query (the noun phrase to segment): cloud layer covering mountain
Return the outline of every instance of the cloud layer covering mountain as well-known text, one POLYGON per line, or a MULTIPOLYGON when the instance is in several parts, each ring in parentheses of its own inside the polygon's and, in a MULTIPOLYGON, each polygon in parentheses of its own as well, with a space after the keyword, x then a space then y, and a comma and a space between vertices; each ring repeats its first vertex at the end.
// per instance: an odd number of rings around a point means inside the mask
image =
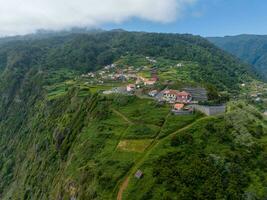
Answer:
POLYGON ((0 35, 5 35, 24 34, 32 32, 38 29, 45 29, 58 30, 66 28, 77 27, 96 27, 106 23, 120 23, 133 18, 137 18, 150 21, 164 23, 171 22, 182 16, 186 7, 194 4, 198 0, 74 0, 76 1, 68 0, 10 0, 8 1, 0 0, 0 35))

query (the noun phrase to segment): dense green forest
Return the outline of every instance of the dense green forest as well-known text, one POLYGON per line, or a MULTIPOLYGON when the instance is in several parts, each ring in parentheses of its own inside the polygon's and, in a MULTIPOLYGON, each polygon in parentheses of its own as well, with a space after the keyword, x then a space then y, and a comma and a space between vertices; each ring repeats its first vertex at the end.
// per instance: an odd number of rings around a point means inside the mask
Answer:
POLYGON ((220 91, 237 92, 241 83, 251 81, 256 77, 250 67, 201 38, 190 35, 143 33, 135 33, 120 31, 105 32, 75 33, 52 36, 3 40, 0 45, 0 200, 31 200, 66 200, 70 199, 85 200, 89 199, 102 200, 116 199, 123 187, 122 199, 256 199, 265 199, 267 195, 267 169, 266 165, 267 151, 267 120, 257 109, 243 101, 230 102, 227 106, 227 113, 209 118, 197 112, 191 115, 183 116, 171 114, 169 105, 158 103, 149 99, 142 99, 136 96, 114 95, 104 95, 77 84, 64 84, 76 80, 82 73, 100 69, 104 66, 121 59, 121 56, 129 55, 159 57, 169 60, 180 60, 194 62, 194 75, 190 78, 197 83, 209 83, 220 91), (140 180, 133 176, 139 168, 145 174, 140 180), (62 95, 54 95, 54 89, 59 85, 64 85, 60 89, 62 95))
POLYGON ((113 31, 109 32, 97 32, 66 34, 62 36, 55 36, 31 37, 27 37, 23 40, 14 38, 15 42, 7 38, 8 42, 2 42, 0 49, 0 68, 15 66, 20 66, 51 69, 60 68, 67 68, 81 72, 86 72, 98 69, 117 60, 122 56, 129 55, 138 55, 154 57, 161 57, 168 59, 194 62, 198 63, 198 67, 193 69, 194 76, 191 78, 197 82, 203 82, 212 84, 222 90, 234 89, 238 90, 238 84, 248 80, 248 78, 254 74, 249 65, 244 64, 232 56, 217 48, 206 40, 200 37, 190 35, 168 34, 144 33, 131 33, 123 31, 113 31))
POLYGON ((254 66, 255 69, 258 73, 260 75, 266 80, 267 80, 267 36, 261 35, 238 35, 240 36, 236 36, 218 37, 208 38, 208 40, 212 42, 217 45, 217 46, 234 55, 238 57, 242 60, 254 66))

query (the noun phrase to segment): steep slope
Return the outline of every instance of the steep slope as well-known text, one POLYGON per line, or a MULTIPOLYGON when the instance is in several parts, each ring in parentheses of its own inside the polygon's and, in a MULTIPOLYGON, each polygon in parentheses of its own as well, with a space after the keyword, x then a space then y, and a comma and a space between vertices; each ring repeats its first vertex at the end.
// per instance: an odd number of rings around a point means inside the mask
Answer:
POLYGON ((238 57, 248 63, 253 65, 256 71, 263 77, 267 80, 267 36, 261 35, 241 35, 237 36, 217 37, 212 37, 207 39, 219 47, 232 54, 238 57))
POLYGON ((203 118, 190 125, 185 128, 175 132, 162 140, 151 150, 144 161, 139 164, 138 168, 142 170, 145 174, 143 179, 139 180, 132 176, 130 180, 128 188, 125 193, 124 199, 175 199, 206 199, 263 199, 267 196, 264 191, 265 183, 259 178, 266 176, 265 172, 266 168, 261 158, 266 156, 266 144, 261 143, 266 140, 266 121, 262 124, 262 116, 249 106, 240 102, 233 104, 228 104, 229 111, 225 116, 217 117, 209 117, 203 118))
POLYGON ((201 38, 188 35, 174 35, 120 32, 122 31, 91 34, 74 34, 66 36, 20 41, 11 41, 0 46, 1 69, 0 78, 0 199, 23 199, 27 200, 52 199, 60 200, 64 199, 108 199, 115 199, 122 183, 129 177, 129 183, 121 195, 126 199, 161 199, 164 192, 164 198, 169 199, 173 195, 186 193, 188 198, 211 199, 233 198, 237 195, 248 195, 262 198, 266 196, 265 167, 264 163, 266 156, 266 121, 254 108, 242 103, 230 106, 228 116, 209 119, 198 113, 186 116, 177 116, 170 114, 170 105, 161 105, 149 99, 142 99, 134 96, 114 95, 106 96, 82 86, 74 81, 81 73, 95 70, 118 59, 127 52, 136 55, 159 57, 176 60, 185 60, 198 63, 194 66, 197 76, 191 78, 197 82, 213 83, 221 90, 236 90, 242 81, 252 79, 246 66, 201 38), (170 162, 180 166, 185 170, 180 179, 173 183, 173 166, 165 164, 170 162), (140 168, 146 172, 144 178, 138 184, 132 174, 140 168), (167 147, 174 152, 183 149, 188 153, 188 160, 174 153, 169 156, 167 147), (209 196, 205 193, 206 187, 217 191, 216 195, 211 192, 209 196), (243 164, 236 168, 236 161, 250 161, 248 165, 243 164), (197 164, 181 165, 180 157, 186 164, 195 159, 197 164), (60 95, 54 90, 58 85, 62 86, 60 95), (223 164, 219 168, 215 162, 217 157, 223 164), (192 179, 197 178, 195 182, 186 182, 187 175, 192 179), (217 173, 213 181, 209 178, 213 172, 217 173), (229 197, 221 188, 221 184, 229 193, 229 197), (225 152, 218 152, 218 143, 225 152), (150 179, 152 173, 159 179, 150 179), (199 187, 206 178, 205 187, 199 187), (193 172, 201 172, 201 177, 193 172), (240 178, 245 182, 239 185, 240 178), (205 166, 202 171, 198 166, 205 166), (253 187, 254 183, 261 187, 253 187), (203 173, 207 169, 210 173, 203 173), (172 143, 167 142, 172 138, 172 143), (145 183, 146 187, 140 188, 145 183), (158 187, 161 182, 165 183, 158 187))

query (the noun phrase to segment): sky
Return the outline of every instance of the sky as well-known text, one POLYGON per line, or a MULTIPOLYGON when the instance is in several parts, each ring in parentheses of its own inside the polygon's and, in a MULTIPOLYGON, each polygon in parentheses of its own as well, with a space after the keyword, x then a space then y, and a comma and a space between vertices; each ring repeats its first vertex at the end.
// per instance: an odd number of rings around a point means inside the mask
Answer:
POLYGON ((267 34, 267 28, 266 24, 267 20, 267 1, 263 0, 7 0, 0 0, 0 36, 5 36, 32 33, 39 29, 56 30, 68 29, 75 27, 102 28, 107 30, 120 28, 131 31, 161 32, 182 33, 189 33, 204 36, 219 36, 245 34, 267 34))

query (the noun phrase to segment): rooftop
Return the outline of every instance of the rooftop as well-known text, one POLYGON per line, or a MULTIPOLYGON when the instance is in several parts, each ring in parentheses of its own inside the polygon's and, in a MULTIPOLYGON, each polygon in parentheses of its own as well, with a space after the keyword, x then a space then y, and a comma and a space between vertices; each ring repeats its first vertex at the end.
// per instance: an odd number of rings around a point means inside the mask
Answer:
POLYGON ((135 173, 135 177, 139 179, 142 178, 143 174, 144 173, 140 170, 139 170, 135 173))
POLYGON ((184 104, 175 104, 174 107, 174 109, 179 110, 183 109, 184 108, 184 104))

